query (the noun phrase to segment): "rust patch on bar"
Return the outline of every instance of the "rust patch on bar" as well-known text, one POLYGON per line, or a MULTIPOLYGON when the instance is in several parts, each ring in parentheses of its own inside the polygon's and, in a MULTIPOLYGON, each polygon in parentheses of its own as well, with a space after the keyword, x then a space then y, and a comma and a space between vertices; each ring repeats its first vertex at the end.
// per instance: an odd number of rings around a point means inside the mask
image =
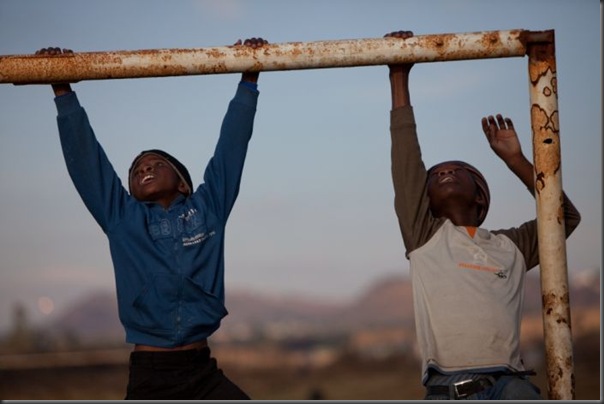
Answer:
POLYGON ((535 144, 547 145, 548 147, 541 153, 535 153, 536 166, 541 170, 537 173, 536 182, 536 190, 539 191, 543 189, 545 185, 545 176, 551 173, 557 173, 560 169, 560 162, 559 149, 556 144, 559 140, 558 115, 558 111, 553 111, 549 117, 546 110, 536 104, 531 107, 531 129, 535 140, 535 144))
POLYGON ((501 45, 501 41, 498 33, 494 32, 490 32, 492 33, 487 33, 482 36, 481 42, 485 48, 487 53, 489 53, 494 52, 495 48, 496 48, 501 45))
POLYGON ((214 48, 209 48, 211 49, 206 50, 206 54, 210 57, 218 59, 224 58, 226 54, 218 49, 214 48))
POLYGON ((567 307, 569 303, 569 297, 568 293, 564 293, 564 292, 559 295, 553 292, 550 292, 542 295, 542 304, 544 308, 547 308, 546 313, 547 315, 551 314, 552 309, 554 306, 561 305, 564 307, 567 307))
POLYGON ((529 56, 529 80, 533 86, 544 76, 550 71, 554 80, 550 83, 552 91, 557 91, 557 84, 555 81, 556 71, 555 48, 553 41, 547 42, 530 42, 526 52, 529 56))
POLYGON ((557 299, 555 294, 550 292, 542 295, 542 305, 544 309, 544 311, 547 316, 551 315, 552 311, 557 299))
POLYGON ((535 183, 535 190, 538 194, 539 193, 545 188, 545 175, 543 172, 539 172, 536 174, 535 183))
POLYGON ((545 316, 556 316, 552 319, 559 325, 566 324, 570 330, 570 320, 569 297, 568 293, 563 293, 559 295, 553 292, 550 292, 542 295, 542 303, 545 316))
POLYGON ((563 198, 561 195, 560 200, 560 204, 558 208, 557 215, 557 222, 560 226, 561 225, 564 223, 564 213, 563 198))
POLYGON ((431 49, 438 53, 439 55, 443 55, 447 52, 448 44, 456 38, 457 38, 457 35, 451 34, 442 34, 444 35, 431 36, 427 37, 424 43, 427 49, 431 49))
MULTIPOLYGON (((548 374, 548 399, 553 400, 563 400, 567 398, 560 394, 561 388, 557 386, 563 382, 564 382, 565 377, 570 371, 570 394, 573 399, 575 396, 575 378, 572 372, 573 361, 572 357, 567 357, 561 362, 565 368, 558 366, 552 369, 548 374)), ((555 352, 550 352, 548 348, 548 354, 555 354, 555 352)))

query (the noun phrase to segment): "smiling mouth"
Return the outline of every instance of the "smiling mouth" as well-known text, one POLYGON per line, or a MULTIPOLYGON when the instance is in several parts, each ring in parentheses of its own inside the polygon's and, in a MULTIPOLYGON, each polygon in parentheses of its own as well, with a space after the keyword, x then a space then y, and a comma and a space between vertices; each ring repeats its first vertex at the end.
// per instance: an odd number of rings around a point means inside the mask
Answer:
POLYGON ((141 185, 143 185, 151 181, 155 178, 154 175, 150 174, 143 177, 143 178, 140 182, 141 185))
POLYGON ((450 176, 446 176, 442 178, 439 181, 440 184, 451 182, 453 182, 453 177, 450 176))

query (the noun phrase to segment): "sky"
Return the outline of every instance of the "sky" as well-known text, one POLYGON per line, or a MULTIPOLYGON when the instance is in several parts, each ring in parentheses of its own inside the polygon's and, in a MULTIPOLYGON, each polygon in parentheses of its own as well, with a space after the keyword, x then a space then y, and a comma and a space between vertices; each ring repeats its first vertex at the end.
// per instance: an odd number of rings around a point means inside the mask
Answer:
MULTIPOLYGON (((229 290, 246 289, 274 296, 303 296, 330 301, 347 301, 364 292, 373 282, 389 275, 408 273, 408 263, 393 206, 389 127, 390 93, 387 66, 369 66, 260 73, 258 108, 238 199, 227 224, 225 253, 227 301, 229 290)), ((273 43, 375 38, 396 30, 410 30, 419 35, 523 29, 532 31, 555 30, 563 188, 581 212, 583 221, 565 244, 569 274, 600 270, 602 237, 602 167, 600 3, 593 0, 354 0, 350 1, 118 0, 0 0, 0 55, 30 54, 43 47, 57 46, 78 52, 227 46, 242 38, 261 37, 273 43)), ((0 183, 2 191, 0 217, 0 331, 10 326, 12 309, 17 302, 26 307, 33 322, 51 319, 73 301, 99 290, 114 291, 113 271, 106 238, 79 198, 68 176, 60 148, 51 86, 0 84, 0 183)), ((532 161, 527 57, 418 63, 411 72, 410 87, 425 165, 451 159, 466 160, 480 169, 491 186, 491 207, 483 227, 496 229, 515 226, 536 216, 536 201, 489 147, 480 126, 481 117, 500 113, 513 119, 526 155, 532 161)), ((234 95, 240 73, 156 78, 83 81, 73 85, 99 140, 123 181, 133 157, 146 148, 161 148, 171 153, 187 166, 197 187, 216 143, 227 104, 234 95)))

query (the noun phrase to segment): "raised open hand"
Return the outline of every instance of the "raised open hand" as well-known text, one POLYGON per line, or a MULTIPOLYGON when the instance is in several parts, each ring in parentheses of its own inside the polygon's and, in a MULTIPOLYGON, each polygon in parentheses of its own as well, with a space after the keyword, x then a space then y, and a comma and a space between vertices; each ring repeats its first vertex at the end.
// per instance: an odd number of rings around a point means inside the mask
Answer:
POLYGON ((488 141, 491 147, 498 156, 507 163, 522 155, 521 145, 511 119, 507 117, 504 118, 500 113, 495 116, 490 115, 487 117, 483 117, 481 121, 483 130, 488 141))

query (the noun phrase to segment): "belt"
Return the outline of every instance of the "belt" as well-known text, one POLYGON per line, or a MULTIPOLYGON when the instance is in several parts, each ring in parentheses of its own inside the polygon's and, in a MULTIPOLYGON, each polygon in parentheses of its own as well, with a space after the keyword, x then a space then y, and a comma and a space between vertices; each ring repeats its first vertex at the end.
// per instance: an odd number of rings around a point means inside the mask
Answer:
POLYGON ((464 380, 446 385, 438 385, 426 386, 428 396, 429 395, 445 395, 452 399, 463 399, 473 394, 475 394, 493 386, 501 376, 512 376, 523 377, 537 374, 532 370, 522 370, 524 371, 504 372, 496 372, 482 375, 478 378, 464 380))
POLYGON ((491 377, 484 377, 475 380, 471 379, 464 380, 447 385, 442 385, 426 386, 428 395, 446 395, 453 399, 463 399, 471 395, 482 391, 494 385, 495 378, 491 377))

